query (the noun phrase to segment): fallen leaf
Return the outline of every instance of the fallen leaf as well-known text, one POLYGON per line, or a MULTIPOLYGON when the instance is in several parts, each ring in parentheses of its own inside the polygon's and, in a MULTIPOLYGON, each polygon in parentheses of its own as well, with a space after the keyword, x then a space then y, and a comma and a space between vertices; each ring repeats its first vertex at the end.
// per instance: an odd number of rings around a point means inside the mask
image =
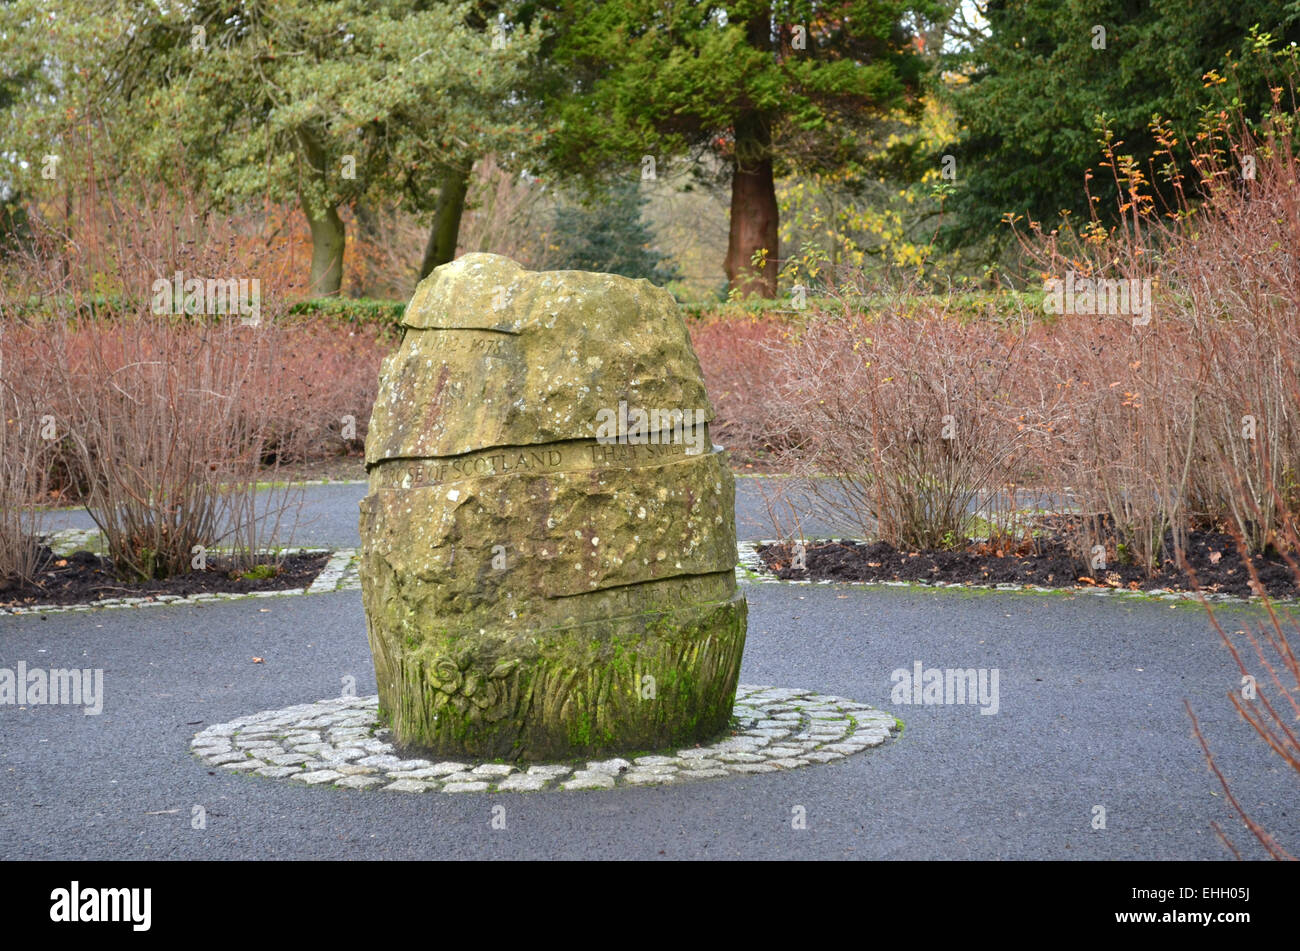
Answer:
POLYGON ((252 662, 256 664, 260 664, 264 663, 264 659, 261 657, 253 657, 252 662))

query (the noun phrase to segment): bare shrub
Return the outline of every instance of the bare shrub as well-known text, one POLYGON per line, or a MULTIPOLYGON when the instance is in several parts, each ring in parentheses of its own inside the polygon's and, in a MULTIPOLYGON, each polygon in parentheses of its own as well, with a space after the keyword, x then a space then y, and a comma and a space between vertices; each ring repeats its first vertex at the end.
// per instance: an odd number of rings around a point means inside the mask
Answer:
POLYGON ((260 456, 264 465, 280 465, 361 452, 368 422, 377 390, 380 363, 390 344, 377 327, 363 326, 347 329, 337 326, 322 327, 308 323, 291 323, 280 328, 274 355, 248 381, 241 395, 243 411, 251 418, 262 418, 266 428, 260 456))
POLYGON ((1296 511, 1300 498, 1300 279, 1295 250, 1300 244, 1300 199, 1295 186, 1300 167, 1289 118, 1278 112, 1256 132, 1243 124, 1204 137, 1194 145, 1194 165, 1202 179, 1205 201, 1196 209, 1193 228, 1172 246, 1167 265, 1170 278, 1181 290, 1178 308, 1199 348, 1196 358, 1209 389, 1198 472, 1205 519, 1235 524, 1251 550, 1259 551, 1279 541, 1286 510, 1296 511), (1240 171, 1248 156, 1252 178, 1244 178, 1240 171))
POLYGON ((32 360, 19 357, 40 343, 39 335, 27 325, 0 323, 0 586, 31 581, 39 566, 42 517, 48 483, 49 462, 56 444, 53 418, 41 397, 44 388, 40 376, 33 373, 32 360))
MULTIPOLYGON (((1189 530, 1239 527, 1251 551, 1262 551, 1278 537, 1279 513, 1265 485, 1276 485, 1280 496, 1295 499, 1300 483, 1294 460, 1300 451, 1299 410, 1294 384, 1300 364, 1300 271, 1290 250, 1300 244, 1300 203, 1294 185, 1298 169, 1288 118, 1278 109, 1257 135, 1244 124, 1232 125, 1226 112, 1189 145, 1200 180, 1192 186, 1174 178, 1180 207, 1159 210, 1149 192, 1146 174, 1107 140, 1103 165, 1110 169, 1121 196, 1119 224, 1107 229, 1095 218, 1080 230, 1064 226, 1049 233, 1033 222, 1023 247, 1048 280, 1072 273, 1082 280, 1149 281, 1155 295, 1153 313, 1141 316, 1111 312, 1062 316, 1049 328, 1058 382, 1071 393, 1074 413, 1062 436, 1052 478, 1070 489, 1087 519, 1079 543, 1084 552, 1103 545, 1108 558, 1137 562, 1152 571, 1159 563, 1180 563, 1189 530), (1252 179, 1240 175, 1245 155, 1251 156, 1252 179), (1244 518, 1247 500, 1256 516, 1244 518)), ((1178 145, 1173 134, 1157 123, 1153 128, 1168 157, 1178 145)))
POLYGON ((817 315, 786 351, 776 398, 784 413, 783 441, 791 447, 781 456, 828 517, 903 548, 953 548, 970 536, 977 518, 984 518, 992 535, 1012 533, 1007 497, 1031 458, 1034 439, 1045 434, 1042 418, 1029 418, 1011 394, 1024 335, 983 323, 961 324, 936 316, 905 316, 884 312, 871 319, 851 312, 817 315))
POLYGON ((461 253, 488 252, 502 254, 530 267, 540 267, 546 252, 546 238, 541 209, 555 198, 537 179, 503 166, 497 157, 489 155, 475 163, 471 176, 458 244, 461 253))
POLYGON ((788 345, 793 326, 779 317, 729 314, 707 318, 691 323, 690 333, 716 416, 710 428, 714 441, 726 447, 741 464, 759 463, 784 447, 777 441, 789 428, 780 420, 783 410, 774 395, 780 381, 781 353, 788 345))
POLYGON ((1105 549, 1104 560, 1137 563, 1152 571, 1165 555, 1165 538, 1172 533, 1174 556, 1185 547, 1189 487, 1204 396, 1204 381, 1198 379, 1195 363, 1189 360, 1188 328, 1173 320, 1152 328, 1135 328, 1126 315, 1076 315, 1062 320, 1053 327, 1050 344, 1057 351, 1053 363, 1071 409, 1060 432, 1052 481, 1070 487, 1084 517, 1079 553, 1089 559, 1097 545, 1105 549))
MULTIPOLYGON (((1300 622, 1288 611, 1280 611, 1266 593, 1240 530, 1235 531, 1237 545, 1266 613, 1266 621, 1241 632, 1250 646, 1249 653, 1238 646, 1221 625, 1209 601, 1202 596, 1202 603, 1213 626, 1231 656, 1241 678, 1239 688, 1226 694, 1234 709, 1259 738, 1263 746, 1280 758, 1300 782, 1300 737, 1294 725, 1300 720, 1300 661, 1293 639, 1300 639, 1300 622)), ((1297 858, 1245 810, 1216 761, 1189 701, 1183 701, 1209 768, 1220 784, 1227 800, 1249 832, 1271 858, 1289 860, 1297 858)), ((1295 511, 1286 505, 1279 494, 1273 493, 1286 543, 1280 546, 1291 552, 1300 548, 1295 511)), ((1217 823, 1212 823, 1213 830, 1236 857, 1241 858, 1241 852, 1217 823)), ((1300 582, 1300 565, 1290 556, 1286 558, 1294 577, 1300 582)), ((1240 484, 1242 506, 1249 510, 1256 506, 1240 484)))
POLYGON ((89 476, 90 492, 83 503, 105 537, 108 552, 120 574, 147 579, 187 571, 206 550, 234 541, 235 563, 247 567, 258 561, 257 549, 267 540, 266 513, 256 512, 261 453, 270 434, 266 418, 244 412, 243 389, 264 370, 276 346, 274 327, 244 327, 232 319, 197 325, 148 314, 84 322, 71 334, 63 323, 52 327, 57 361, 52 368, 57 402, 65 408, 67 431, 80 465, 89 476))
POLYGON ((12 261, 0 295, 0 315, 27 314, 46 344, 27 356, 48 387, 42 396, 88 488, 84 504, 103 533, 118 572, 147 579, 187 570, 211 548, 233 542, 235 566, 251 566, 292 504, 287 492, 258 496, 259 464, 273 435, 269 413, 246 396, 253 380, 272 378, 284 337, 275 320, 287 302, 289 285, 277 254, 245 233, 245 222, 202 215, 193 202, 176 202, 143 187, 107 195, 91 186, 83 189, 78 216, 56 221, 35 213, 26 249, 12 261), (260 299, 246 312, 230 313, 228 295, 213 314, 209 297, 192 313, 171 313, 171 293, 159 293, 157 281, 174 281, 177 274, 206 286, 238 277, 260 285, 260 299))

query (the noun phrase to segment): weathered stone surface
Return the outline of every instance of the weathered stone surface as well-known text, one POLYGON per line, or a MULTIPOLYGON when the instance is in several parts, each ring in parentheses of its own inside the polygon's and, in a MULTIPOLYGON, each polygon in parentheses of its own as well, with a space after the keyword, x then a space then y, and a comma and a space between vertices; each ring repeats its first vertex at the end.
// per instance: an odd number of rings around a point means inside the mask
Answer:
POLYGON ((648 768, 660 766, 676 766, 681 763, 677 758, 664 756, 642 756, 635 759, 635 765, 640 768, 648 768))
POLYGON ((249 759, 243 752, 226 752, 207 757, 209 765, 224 765, 230 763, 242 763, 249 759))
POLYGON ((343 788, 362 789, 376 785, 382 782, 380 779, 361 775, 350 775, 338 781, 335 785, 343 788))
POLYGON ((391 783, 383 787, 385 790, 401 792, 426 792, 433 788, 430 783, 411 779, 402 779, 391 783))
POLYGON ((673 782, 675 777, 671 774, 657 773, 648 771, 634 770, 628 773, 624 780, 625 784, 634 786, 639 785, 667 784, 673 782))
POLYGON ((707 770, 721 768, 723 764, 719 761, 706 758, 681 758, 681 768, 688 771, 707 770))
POLYGON ((317 784, 331 782, 342 778, 342 774, 336 771, 330 770, 319 770, 316 771, 300 773, 294 776, 294 779, 309 784, 317 784))
POLYGON ((712 739, 728 726, 745 635, 746 608, 735 584, 734 481, 722 453, 708 438, 709 405, 688 334, 671 296, 644 281, 584 272, 528 272, 500 256, 473 254, 438 269, 420 285, 406 312, 403 342, 385 362, 367 441, 370 492, 361 505, 361 583, 382 708, 399 749, 484 758, 531 759, 657 748, 712 739), (645 441, 607 442, 609 417, 638 410, 691 413, 700 423, 645 441))
POLYGON ((626 398, 630 406, 710 410, 696 359, 672 296, 647 282, 584 272, 528 272, 506 257, 472 253, 434 271, 417 289, 401 321, 410 331, 384 368, 366 448, 366 461, 451 457, 491 447, 526 446, 596 436, 597 412, 626 398))
POLYGON ((594 761, 588 762, 586 767, 588 771, 603 772, 613 775, 625 772, 632 764, 626 759, 616 757, 602 761, 594 761))
POLYGON ((449 793, 466 792, 480 792, 487 791, 489 787, 488 783, 484 781, 459 781, 457 782, 449 782, 444 785, 443 792, 449 793))
POLYGON ((546 776, 536 775, 529 775, 520 773, 507 777, 497 785, 497 790, 501 792, 533 792, 542 790, 550 780, 546 776))
POLYGON ((615 777, 607 773, 592 771, 576 771, 571 779, 562 784, 564 789, 580 789, 613 788, 615 784, 615 777))

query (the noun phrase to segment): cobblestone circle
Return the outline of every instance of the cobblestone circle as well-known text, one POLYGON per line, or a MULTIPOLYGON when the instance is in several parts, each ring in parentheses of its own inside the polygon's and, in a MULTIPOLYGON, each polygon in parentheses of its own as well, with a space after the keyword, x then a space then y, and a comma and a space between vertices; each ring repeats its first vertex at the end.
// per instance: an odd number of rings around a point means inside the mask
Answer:
POLYGON ((522 766, 496 762, 449 761, 439 762, 398 755, 377 719, 377 697, 331 699, 251 715, 204 729, 194 737, 190 750, 209 767, 307 784, 413 793, 436 792, 526 792, 672 784, 750 774, 767 773, 836 761, 885 742, 898 727, 895 717, 868 705, 799 689, 744 685, 737 688, 733 728, 729 736, 708 746, 679 749, 670 754, 522 766))

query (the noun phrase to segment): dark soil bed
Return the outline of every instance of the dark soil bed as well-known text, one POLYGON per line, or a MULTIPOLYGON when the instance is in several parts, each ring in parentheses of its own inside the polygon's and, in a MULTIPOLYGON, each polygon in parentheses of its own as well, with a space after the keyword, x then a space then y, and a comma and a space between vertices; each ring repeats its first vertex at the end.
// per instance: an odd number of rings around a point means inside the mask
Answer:
POLYGON ((206 569, 146 582, 122 580, 114 574, 109 560, 86 551, 79 551, 67 556, 56 556, 47 547, 42 554, 42 566, 32 584, 0 583, 0 608, 83 604, 103 600, 167 595, 184 596, 206 593, 243 593, 301 588, 310 585, 330 557, 329 552, 289 555, 285 557, 271 576, 264 578, 245 578, 235 574, 224 558, 210 556, 206 569))
MULTIPOLYGON (((998 550, 985 543, 970 542, 963 551, 902 551, 887 543, 818 541, 805 543, 805 570, 792 568, 793 545, 783 544, 758 546, 758 553, 769 572, 784 580, 847 581, 897 581, 979 585, 1011 584, 1055 588, 1118 588, 1137 591, 1193 591, 1194 585, 1188 574, 1170 560, 1149 577, 1140 566, 1107 563, 1106 569, 1089 569, 1063 534, 1050 534, 1014 550, 998 550)), ((1253 595, 1249 573, 1230 535, 1210 532, 1191 533, 1186 557, 1202 591, 1245 597, 1253 595)), ((1299 592, 1293 572, 1280 555, 1254 555, 1253 563, 1266 593, 1273 598, 1295 597, 1299 592)))

